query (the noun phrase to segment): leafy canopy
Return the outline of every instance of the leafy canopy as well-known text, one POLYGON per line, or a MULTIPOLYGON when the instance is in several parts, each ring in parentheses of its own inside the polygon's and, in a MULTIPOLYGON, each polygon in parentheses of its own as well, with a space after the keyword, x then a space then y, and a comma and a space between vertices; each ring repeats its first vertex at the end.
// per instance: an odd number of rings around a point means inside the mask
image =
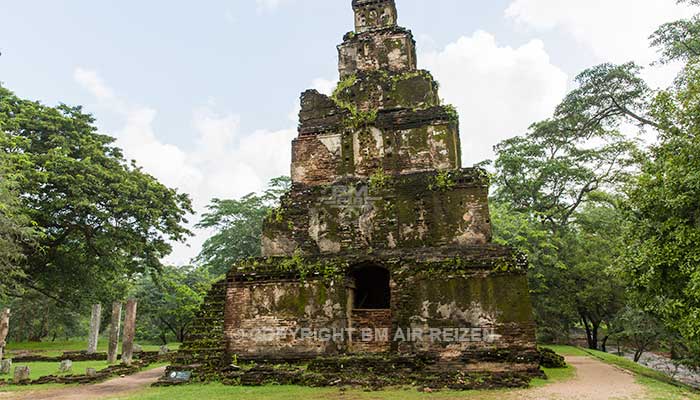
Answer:
POLYGON ((169 241, 183 241, 189 233, 183 226, 185 213, 192 212, 189 197, 166 187, 134 165, 127 162, 111 137, 97 133, 92 116, 82 112, 81 108, 64 105, 48 107, 36 102, 20 99, 7 89, 0 86, 0 148, 6 154, 9 166, 16 177, 16 190, 21 196, 20 213, 36 223, 43 233, 39 241, 40 251, 27 251, 23 267, 25 277, 20 281, 24 288, 31 289, 75 307, 92 302, 122 296, 128 278, 133 274, 161 270, 160 259, 171 252, 169 241))
POLYGON ((196 227, 216 230, 216 233, 205 242, 202 250, 198 256, 197 261, 207 266, 213 275, 220 275, 225 273, 238 261, 246 257, 259 256, 261 252, 261 242, 263 221, 272 211, 281 196, 288 191, 291 181, 288 177, 279 177, 271 180, 266 190, 261 194, 252 193, 239 200, 229 200, 213 199, 202 219, 196 227))

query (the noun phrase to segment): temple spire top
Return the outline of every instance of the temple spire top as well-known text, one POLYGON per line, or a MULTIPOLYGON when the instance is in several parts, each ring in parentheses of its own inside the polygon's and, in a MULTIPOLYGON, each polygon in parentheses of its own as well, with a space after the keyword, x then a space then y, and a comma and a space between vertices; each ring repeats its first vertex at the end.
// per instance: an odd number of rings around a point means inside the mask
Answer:
POLYGON ((386 28, 396 26, 397 22, 397 10, 394 0, 353 0, 352 4, 355 16, 355 29, 357 33, 361 33, 373 30, 386 28))

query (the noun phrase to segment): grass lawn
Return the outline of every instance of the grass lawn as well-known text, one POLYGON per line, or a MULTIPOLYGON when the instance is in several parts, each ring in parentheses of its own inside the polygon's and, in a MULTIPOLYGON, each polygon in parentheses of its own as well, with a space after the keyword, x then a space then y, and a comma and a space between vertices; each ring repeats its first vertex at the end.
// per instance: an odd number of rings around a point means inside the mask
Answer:
MULTIPOLYGON (((337 388, 310 388, 290 386, 236 387, 217 384, 193 385, 165 388, 153 388, 125 397, 114 397, 109 400, 151 400, 168 399, 187 400, 222 400, 226 399, 247 400, 265 400, 334 399, 341 398, 345 400, 420 400, 424 399, 455 400, 460 399, 467 400, 499 400, 507 390, 481 391, 442 391, 430 394, 418 392, 416 388, 402 388, 379 391, 367 391, 355 389, 342 390, 337 388)), ((537 379, 532 381, 532 387, 537 387, 556 382, 568 380, 575 376, 575 370, 571 367, 563 369, 544 369, 549 379, 537 379)))
MULTIPOLYGON (((7 343, 8 358, 19 352, 31 352, 40 355, 51 357, 56 357, 67 351, 82 351, 87 349, 87 340, 73 340, 69 341, 37 342, 7 343)), ((106 338, 100 338, 98 345, 98 352, 107 352, 108 342, 106 338)), ((143 351, 155 351, 159 350, 160 345, 146 344, 142 344, 143 351)), ((169 350, 177 350, 181 344, 178 343, 168 343, 169 350)), ((122 347, 120 342, 119 348, 122 347)))
POLYGON ((157 400, 166 399, 189 400, 233 400, 321 400, 341 398, 345 400, 403 400, 426 399, 455 400, 459 399, 480 400, 497 400, 503 397, 504 391, 478 391, 465 392, 443 391, 435 393, 420 393, 414 388, 397 389, 381 391, 343 390, 336 388, 327 388, 321 389, 290 386, 236 387, 217 384, 208 385, 192 385, 176 387, 151 389, 125 397, 114 397, 109 400, 157 400))
MULTIPOLYGON (((72 372, 61 374, 58 373, 60 363, 56 362, 42 362, 20 363, 13 363, 13 371, 16 366, 28 366, 30 369, 30 375, 31 379, 37 379, 43 376, 54 375, 68 375, 72 374, 74 375, 85 374, 87 368, 94 368, 99 371, 109 366, 106 361, 84 361, 82 362, 74 362, 72 368, 72 372)), ((5 376, 5 378, 12 378, 12 374, 5 376)))

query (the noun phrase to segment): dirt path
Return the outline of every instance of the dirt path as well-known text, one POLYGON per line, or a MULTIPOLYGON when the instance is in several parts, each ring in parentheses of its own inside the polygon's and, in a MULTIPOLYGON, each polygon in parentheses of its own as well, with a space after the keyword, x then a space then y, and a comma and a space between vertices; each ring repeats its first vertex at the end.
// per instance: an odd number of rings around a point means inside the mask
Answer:
POLYGON ((644 387, 635 382, 635 377, 630 373, 589 357, 567 357, 567 362, 576 369, 576 377, 572 380, 557 383, 531 390, 514 392, 512 399, 545 400, 638 400, 646 398, 644 387))
POLYGON ((38 391, 16 392, 0 393, 0 400, 90 400, 118 396, 146 388, 164 374, 165 367, 161 367, 122 378, 117 378, 99 384, 38 391))

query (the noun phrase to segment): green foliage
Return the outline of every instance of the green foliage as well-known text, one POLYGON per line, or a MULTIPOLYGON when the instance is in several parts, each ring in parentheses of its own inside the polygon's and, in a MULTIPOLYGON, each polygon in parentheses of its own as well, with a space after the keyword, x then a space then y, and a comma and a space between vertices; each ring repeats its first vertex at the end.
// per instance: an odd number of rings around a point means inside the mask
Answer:
POLYGON ((453 105, 447 104, 449 105, 444 105, 443 107, 448 115, 452 121, 459 121, 459 114, 455 106, 453 105))
POLYGON ((567 225, 578 208, 595 192, 623 182, 629 177, 630 167, 633 163, 636 145, 614 129, 621 121, 625 120, 629 111, 641 107, 647 92, 646 86, 633 74, 637 70, 631 65, 617 67, 603 65, 586 71, 578 77, 579 88, 571 92, 557 108, 554 118, 534 124, 525 136, 505 140, 496 146, 497 159, 495 165, 496 199, 510 204, 518 211, 536 214, 549 229, 556 230, 567 225))
MULTIPOLYGON (((40 237, 40 232, 35 225, 21 210, 21 200, 17 191, 13 175, 8 167, 8 154, 0 151, 0 297, 4 297, 8 292, 15 293, 22 290, 17 284, 18 279, 25 277, 22 265, 26 258, 23 247, 35 248, 37 241, 40 237)), ((6 141, 4 133, 0 132, 0 141, 6 141)))
POLYGON ((605 64, 585 71, 577 79, 580 86, 569 93, 556 110, 553 118, 534 124, 526 135, 506 140, 497 145, 494 180, 496 184, 492 208, 495 241, 512 245, 529 255, 531 264, 529 278, 541 340, 549 341, 566 340, 569 330, 579 323, 586 329, 590 348, 597 348, 600 328, 609 323, 624 303, 622 282, 614 267, 624 245, 619 239, 624 221, 615 197, 603 192, 629 180, 637 151, 636 144, 615 130, 622 121, 644 119, 643 107, 647 102, 648 89, 636 75, 637 67, 633 65, 614 66, 605 64))
POLYGON ((111 137, 96 133, 93 117, 82 112, 81 108, 64 105, 49 107, 19 98, 0 86, 0 146, 16 179, 16 192, 21 195, 21 212, 27 220, 34 221, 44 234, 38 240, 40 251, 25 251, 24 272, 26 278, 17 280, 23 288, 38 291, 73 309, 98 300, 108 301, 122 295, 130 276, 136 273, 158 271, 162 266, 159 260, 171 252, 170 241, 183 241, 190 233, 183 227, 185 214, 192 211, 188 197, 164 186, 132 164, 127 163, 111 137))
POLYGON ((550 349, 546 348, 537 348, 540 355, 540 366, 553 369, 566 368, 567 366, 564 357, 559 355, 554 351, 550 349))
POLYGON ((87 335, 90 311, 88 305, 74 309, 65 305, 38 292, 29 290, 24 292, 20 298, 16 298, 6 304, 12 311, 12 322, 10 326, 10 338, 14 341, 28 341, 37 342, 44 339, 56 340, 60 339, 67 340, 71 338, 87 335))
POLYGON ((665 323, 688 339, 697 342, 700 337, 700 201, 700 123, 697 118, 700 113, 700 68, 692 63, 686 70, 686 77, 675 88, 659 93, 651 112, 660 122, 660 142, 649 150, 640 175, 628 189, 630 226, 627 232, 628 250, 625 257, 625 272, 637 295, 637 299, 644 308, 661 316, 665 323))
POLYGON ((332 97, 337 103, 341 93, 345 90, 351 87, 357 83, 357 75, 353 74, 341 80, 338 84, 332 95, 332 97))
POLYGON ((153 276, 145 276, 137 282, 133 296, 139 300, 139 321, 137 334, 138 340, 157 341, 165 345, 173 339, 177 342, 183 342, 205 296, 211 285, 211 279, 204 269, 197 269, 190 267, 165 267, 161 274, 153 276))
POLYGON ((450 171, 440 171, 434 178, 432 182, 428 185, 429 190, 434 191, 447 191, 452 189, 456 184, 454 180, 451 175, 450 171))
POLYGON ((229 200, 213 199, 208 208, 208 213, 204 214, 197 227, 216 230, 216 233, 205 242, 201 251, 196 260, 205 265, 213 276, 225 274, 237 261, 248 257, 259 256, 261 251, 262 222, 267 218, 279 223, 284 222, 284 216, 280 209, 276 209, 279 199, 289 188, 291 183, 289 177, 280 177, 272 180, 265 191, 261 194, 250 194, 239 200, 229 200))
POLYGON ((386 173, 383 169, 379 168, 375 173, 370 176, 369 180, 369 184, 370 188, 374 190, 381 189, 385 188, 391 183, 392 177, 386 173))
MULTIPOLYGON (((660 63, 667 63, 678 60, 688 62, 700 56, 700 18, 696 15, 689 19, 685 19, 664 24, 651 36, 651 45, 659 48, 661 55, 660 63)), ((698 5, 697 1, 691 0, 692 4, 698 5)))
POLYGON ((648 313, 630 306, 628 306, 616 317, 615 324, 620 330, 615 336, 636 351, 635 352, 634 362, 638 362, 643 353, 651 349, 658 344, 662 337, 666 336, 665 330, 662 324, 652 315, 648 313))

